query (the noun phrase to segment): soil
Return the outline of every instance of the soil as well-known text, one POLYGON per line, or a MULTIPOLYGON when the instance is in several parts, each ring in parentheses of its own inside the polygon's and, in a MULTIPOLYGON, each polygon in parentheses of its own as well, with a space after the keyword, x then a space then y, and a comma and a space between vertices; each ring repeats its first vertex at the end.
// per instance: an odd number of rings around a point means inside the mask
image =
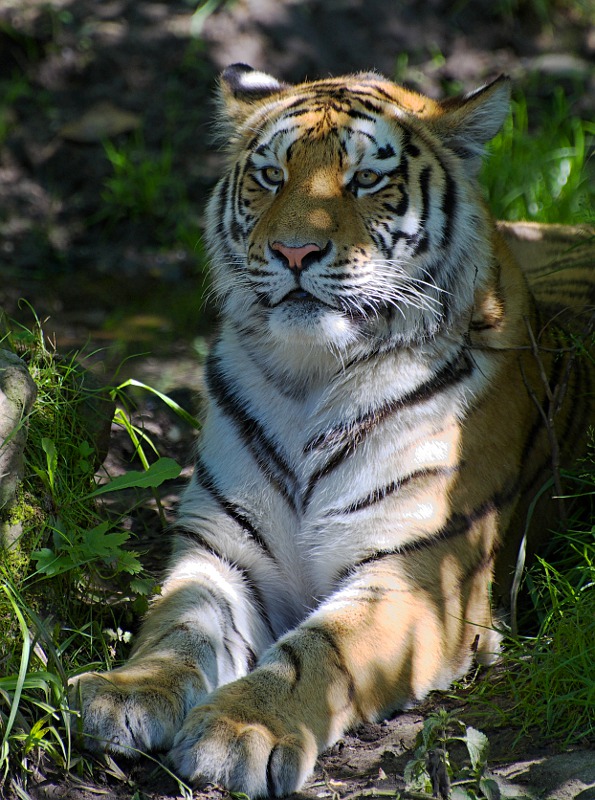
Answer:
MULTIPOLYGON (((595 109, 595 41, 588 4, 559 3, 540 16, 544 3, 482 0, 265 0, 209 0, 197 9, 192 0, 103 0, 0 0, 0 305, 11 318, 30 326, 36 313, 59 352, 82 348, 84 362, 110 379, 134 376, 164 391, 175 392, 180 403, 194 411, 201 381, 198 359, 215 326, 215 313, 205 300, 204 260, 199 240, 203 203, 220 167, 220 155, 210 145, 216 73, 228 63, 242 61, 288 81, 374 68, 435 96, 473 88, 505 71, 533 99, 547 97, 559 86, 578 96, 577 111, 592 119, 595 109), (141 152, 146 163, 167 163, 158 199, 144 197, 145 210, 110 203, 108 186, 115 173, 106 152, 106 140, 125 152, 141 152)), ((328 751, 300 797, 343 797, 403 788, 403 768, 428 706, 380 724, 362 726, 328 751)), ((134 766, 109 763, 94 772, 93 783, 53 773, 42 764, 32 798, 75 800, 180 797, 176 783, 151 761, 134 766)), ((518 782, 545 797, 595 797, 595 754, 586 747, 566 770, 576 778, 543 776, 554 750, 539 735, 511 767, 512 733, 489 731, 494 760, 518 782)), ((157 401, 143 397, 137 416, 160 444, 161 452, 189 466, 195 436, 157 401)), ((148 505, 130 521, 148 549, 147 567, 158 567, 162 560, 163 536, 155 509, 148 505)), ((105 467, 113 473, 131 466, 130 445, 115 431, 105 467)), ((180 489, 177 483, 165 488, 165 502, 172 508, 180 489)), ((212 787, 199 796, 227 797, 212 787)))

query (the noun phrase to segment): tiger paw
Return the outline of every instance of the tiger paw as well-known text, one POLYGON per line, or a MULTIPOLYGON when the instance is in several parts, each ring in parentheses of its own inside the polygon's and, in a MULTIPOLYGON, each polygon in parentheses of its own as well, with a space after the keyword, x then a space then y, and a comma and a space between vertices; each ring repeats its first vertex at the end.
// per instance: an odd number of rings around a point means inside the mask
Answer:
POLYGON ((91 751, 106 750, 135 759, 143 752, 168 749, 181 725, 186 714, 205 693, 205 688, 199 673, 192 668, 169 662, 140 662, 108 673, 86 673, 74 679, 70 686, 71 705, 81 711, 83 725, 84 747, 91 751))
POLYGON ((220 784, 230 791, 246 793, 250 798, 267 796, 282 797, 298 790, 313 769, 318 752, 314 735, 280 698, 276 703, 273 686, 266 700, 261 694, 262 686, 253 686, 261 682, 253 679, 253 674, 221 688, 211 696, 210 701, 190 711, 181 730, 176 736, 169 758, 175 769, 181 776, 196 784, 208 782, 220 784))

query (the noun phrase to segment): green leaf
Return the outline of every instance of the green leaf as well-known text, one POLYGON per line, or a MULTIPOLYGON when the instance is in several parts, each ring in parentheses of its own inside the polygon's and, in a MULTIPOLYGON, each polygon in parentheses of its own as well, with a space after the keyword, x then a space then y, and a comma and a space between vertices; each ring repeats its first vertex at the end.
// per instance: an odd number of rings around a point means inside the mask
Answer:
MULTIPOLYGON (((52 673, 42 670, 43 671, 29 672, 22 682, 22 690, 35 689, 47 691, 50 684, 59 689, 61 685, 58 677, 52 673)), ((18 683, 18 678, 13 675, 0 678, 0 688, 8 692, 14 692, 18 683)))
POLYGON ((84 499, 95 497, 109 492, 132 488, 154 488, 159 486, 165 481, 177 478, 181 472, 181 468, 172 458, 160 458, 145 471, 141 472, 137 471, 131 471, 114 479, 107 484, 100 486, 94 491, 87 495, 84 499))
POLYGON ((147 385, 135 379, 130 379, 116 388, 119 390, 131 386, 143 389, 152 393, 159 398, 176 414, 189 425, 195 429, 199 430, 201 426, 197 419, 180 406, 180 405, 167 395, 150 386, 147 385))
POLYGON ((30 655, 31 647, 31 638, 27 624, 19 606, 17 597, 7 584, 3 584, 0 588, 2 588, 6 594, 19 623, 22 643, 20 665, 12 699, 9 716, 7 720, 3 721, 4 733, 0 748, 0 757, 9 752, 9 738, 19 709, 19 705, 24 683, 26 678, 30 655))
POLYGON ((112 557, 117 559, 117 572, 125 572, 131 574, 139 574, 142 570, 142 564, 141 564, 137 554, 131 551, 118 549, 117 553, 114 553, 112 557))
POLYGON ((53 489, 57 465, 57 452, 55 444, 52 440, 44 437, 42 440, 42 447, 46 455, 47 472, 50 485, 53 489))
POLYGON ((50 576, 55 576, 71 570, 76 566, 69 554, 65 555, 58 555, 52 550, 48 548, 44 548, 31 554, 31 559, 36 562, 36 568, 38 572, 50 576))
POLYGON ((489 741, 486 735, 472 727, 467 727, 464 739, 469 755, 473 770, 476 771, 486 764, 489 746, 489 741))
POLYGON ((155 590, 156 584, 155 580, 152 578, 137 578, 139 577, 131 579, 129 586, 131 591, 139 595, 147 595, 151 593, 155 590))
POLYGON ((108 533, 110 525, 110 521, 104 521, 97 526, 82 533, 82 538, 83 552, 85 557, 106 559, 117 553, 122 545, 129 537, 129 533, 122 531, 123 532, 108 533))

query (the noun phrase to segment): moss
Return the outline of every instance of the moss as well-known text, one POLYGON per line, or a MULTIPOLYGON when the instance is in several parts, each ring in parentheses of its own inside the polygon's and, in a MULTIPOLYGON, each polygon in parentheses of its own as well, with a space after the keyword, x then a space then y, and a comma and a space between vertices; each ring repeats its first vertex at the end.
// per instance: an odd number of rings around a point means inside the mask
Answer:
POLYGON ((42 509, 40 504, 32 495, 21 486, 17 491, 15 502, 8 508, 0 509, 0 529, 11 530, 10 534, 0 537, 5 541, 11 541, 13 545, 1 551, 0 557, 3 568, 16 586, 20 586, 27 575, 30 561, 30 554, 39 544, 39 532, 45 528, 47 516, 42 509))

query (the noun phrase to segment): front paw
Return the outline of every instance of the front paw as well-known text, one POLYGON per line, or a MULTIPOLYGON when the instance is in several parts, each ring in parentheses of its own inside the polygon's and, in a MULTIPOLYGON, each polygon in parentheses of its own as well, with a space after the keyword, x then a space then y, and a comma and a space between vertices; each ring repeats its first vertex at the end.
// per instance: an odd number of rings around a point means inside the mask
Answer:
POLYGON ((153 660, 131 665, 106 673, 86 673, 74 679, 70 687, 71 705, 81 711, 84 747, 91 751, 108 750, 134 759, 144 752, 170 748, 187 712, 206 693, 198 671, 174 662, 153 660))
POLYGON ((170 759, 181 776, 195 783, 210 782, 219 784, 234 792, 243 792, 251 798, 266 796, 284 796, 298 790, 314 767, 318 751, 315 737, 306 724, 300 723, 297 709, 292 709, 287 697, 276 693, 274 682, 268 689, 262 675, 257 672, 219 689, 210 697, 209 702, 191 709, 180 732, 176 735, 170 759))

